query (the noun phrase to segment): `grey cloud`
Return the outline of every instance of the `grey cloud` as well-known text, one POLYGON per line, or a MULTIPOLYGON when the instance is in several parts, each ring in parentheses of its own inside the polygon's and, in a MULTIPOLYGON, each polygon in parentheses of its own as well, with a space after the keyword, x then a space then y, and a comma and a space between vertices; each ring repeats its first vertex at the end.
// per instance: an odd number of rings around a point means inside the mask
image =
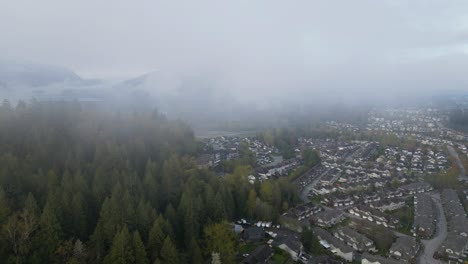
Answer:
POLYGON ((203 79, 218 92, 223 91, 245 101, 272 102, 293 97, 300 101, 314 98, 351 100, 357 97, 385 97, 405 92, 410 94, 441 89, 466 89, 467 79, 462 69, 467 63, 465 43, 468 26, 468 3, 464 1, 304 1, 203 1, 135 1, 111 0, 93 1, 89 0, 75 1, 44 0, 39 1, 16 0, 3 2, 0 11, 0 30, 2 37, 0 44, 0 58, 5 58, 65 66, 76 71, 83 77, 128 77, 154 71, 176 78, 203 79))

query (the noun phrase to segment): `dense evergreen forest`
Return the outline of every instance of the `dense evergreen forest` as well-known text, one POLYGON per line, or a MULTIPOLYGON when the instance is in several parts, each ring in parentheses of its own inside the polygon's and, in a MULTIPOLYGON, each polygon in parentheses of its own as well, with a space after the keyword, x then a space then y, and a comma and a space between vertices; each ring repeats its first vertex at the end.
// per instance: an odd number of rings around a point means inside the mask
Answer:
POLYGON ((249 165, 238 165, 231 174, 221 177, 208 170, 198 168, 194 160, 200 148, 190 127, 179 121, 170 121, 157 112, 125 112, 102 110, 78 103, 64 102, 45 103, 41 102, 19 103, 14 106, 5 100, 0 108, 0 257, 1 263, 139 263, 208 263, 213 252, 218 252, 223 263, 233 263, 237 248, 237 240, 230 222, 241 217, 275 221, 280 213, 294 205, 298 198, 294 187, 286 178, 251 184, 245 179, 252 169, 249 165))

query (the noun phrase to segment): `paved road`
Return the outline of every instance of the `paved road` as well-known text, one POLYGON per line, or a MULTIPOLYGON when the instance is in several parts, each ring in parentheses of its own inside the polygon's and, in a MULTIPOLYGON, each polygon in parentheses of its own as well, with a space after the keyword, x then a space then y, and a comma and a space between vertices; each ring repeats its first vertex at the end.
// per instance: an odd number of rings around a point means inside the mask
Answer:
POLYGON ((429 263, 430 264, 442 263, 442 262, 433 258, 434 253, 436 252, 439 247, 447 237, 447 225, 445 216, 440 199, 439 193, 431 195, 434 204, 436 209, 437 219, 437 223, 436 234, 432 239, 428 240, 420 240, 424 246, 424 251, 420 255, 418 259, 418 263, 423 264, 429 263))
POLYGON ((467 175, 466 177, 466 172, 464 167, 460 159, 458 154, 454 148, 452 146, 448 145, 447 146, 448 150, 451 156, 454 157, 456 161, 459 168, 460 168, 460 172, 459 179, 462 180, 467 181, 468 179, 467 175))
POLYGON ((330 169, 326 169, 323 173, 314 179, 310 184, 305 187, 304 188, 301 193, 300 198, 301 196, 302 201, 306 203, 309 202, 308 194, 315 186, 319 181, 330 169))

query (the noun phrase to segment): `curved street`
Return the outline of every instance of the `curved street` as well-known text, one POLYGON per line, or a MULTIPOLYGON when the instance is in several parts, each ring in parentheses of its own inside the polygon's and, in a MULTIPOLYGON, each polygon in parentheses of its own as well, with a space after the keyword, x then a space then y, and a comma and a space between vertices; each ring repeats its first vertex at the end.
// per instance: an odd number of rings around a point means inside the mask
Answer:
POLYGON ((418 259, 418 263, 423 264, 429 263, 431 264, 442 263, 442 262, 433 258, 434 253, 436 252, 439 247, 447 237, 447 225, 445 216, 442 205, 440 199, 439 193, 431 195, 431 196, 434 203, 437 216, 436 232, 433 238, 429 240, 420 240, 424 247, 424 251, 420 255, 418 259))

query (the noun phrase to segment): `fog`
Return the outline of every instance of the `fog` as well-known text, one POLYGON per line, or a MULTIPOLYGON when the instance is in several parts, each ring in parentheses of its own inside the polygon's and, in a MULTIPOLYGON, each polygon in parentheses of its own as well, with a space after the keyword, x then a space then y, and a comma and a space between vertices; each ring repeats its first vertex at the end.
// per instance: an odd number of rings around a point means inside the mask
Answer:
POLYGON ((350 103, 383 101, 449 91, 466 91, 468 82, 468 1, 274 1, 155 1, 83 0, 77 1, 49 0, 33 1, 2 1, 0 5, 0 58, 5 61, 63 66, 75 72, 83 79, 123 80, 131 79, 149 72, 157 81, 145 85, 148 90, 171 95, 175 90, 190 93, 192 99, 209 94, 215 100, 234 100, 262 107, 292 102, 305 103, 343 102, 350 103))

